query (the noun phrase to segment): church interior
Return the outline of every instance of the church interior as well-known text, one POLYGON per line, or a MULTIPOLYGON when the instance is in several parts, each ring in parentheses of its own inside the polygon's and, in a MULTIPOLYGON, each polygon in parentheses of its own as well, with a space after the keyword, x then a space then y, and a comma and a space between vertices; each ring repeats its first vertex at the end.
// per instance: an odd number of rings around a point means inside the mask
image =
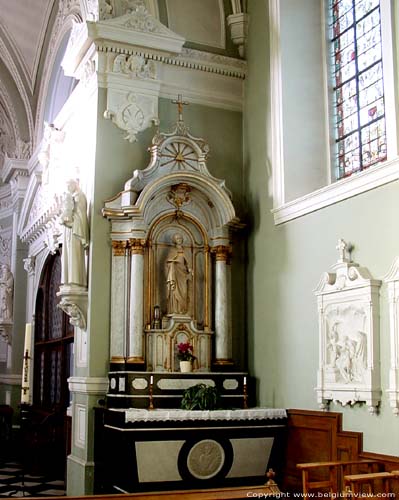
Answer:
POLYGON ((194 490, 226 489, 213 498, 239 498, 237 487, 261 496, 261 488, 275 480, 281 492, 341 491, 399 493, 399 232, 395 229, 399 198, 399 2, 393 0, 79 0, 0 0, 0 496, 67 494, 73 496, 194 490), (12 483, 8 463, 18 463, 31 482, 12 483), (52 480, 46 491, 31 479, 46 473, 52 480))

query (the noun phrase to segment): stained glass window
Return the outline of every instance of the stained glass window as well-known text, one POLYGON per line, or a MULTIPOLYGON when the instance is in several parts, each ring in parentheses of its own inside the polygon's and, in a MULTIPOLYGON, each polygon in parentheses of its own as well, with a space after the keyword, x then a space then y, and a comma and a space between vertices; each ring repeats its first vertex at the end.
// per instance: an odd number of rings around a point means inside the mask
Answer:
POLYGON ((336 147, 335 156, 339 179, 360 171, 386 159, 386 140, 383 77, 381 32, 380 21, 380 0, 329 0, 331 17, 330 27, 334 94, 335 140, 336 147))

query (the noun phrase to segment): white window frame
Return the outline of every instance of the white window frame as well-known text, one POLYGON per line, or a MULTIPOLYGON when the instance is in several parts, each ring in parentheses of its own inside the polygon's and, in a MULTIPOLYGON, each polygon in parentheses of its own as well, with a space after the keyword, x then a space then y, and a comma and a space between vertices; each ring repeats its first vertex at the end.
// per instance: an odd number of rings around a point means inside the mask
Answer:
MULTIPOLYGON (((273 186, 273 212, 275 225, 281 224, 344 200, 399 179, 399 168, 396 101, 394 72, 395 64, 393 47, 394 27, 393 19, 394 11, 392 0, 380 0, 381 12, 382 56, 383 61, 386 131, 387 137, 387 160, 362 171, 340 180, 334 181, 321 188, 289 202, 285 202, 284 177, 283 132, 281 69, 281 58, 279 29, 280 25, 280 9, 279 0, 269 0, 270 38, 270 66, 271 122, 270 147, 272 164, 273 186)), ((328 177, 333 178, 332 166, 321 165, 320 168, 328 169, 331 173, 328 177)), ((326 90, 326 101, 329 95, 326 90)), ((326 106, 328 110, 328 100, 326 106)))

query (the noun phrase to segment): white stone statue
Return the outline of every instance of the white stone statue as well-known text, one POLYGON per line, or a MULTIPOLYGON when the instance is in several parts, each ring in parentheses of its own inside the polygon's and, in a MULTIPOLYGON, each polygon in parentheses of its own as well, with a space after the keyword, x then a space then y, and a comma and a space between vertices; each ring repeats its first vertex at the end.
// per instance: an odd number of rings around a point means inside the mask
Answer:
POLYGON ((13 302, 14 280, 13 276, 8 265, 3 263, 0 268, 0 317, 3 321, 7 321, 12 320, 13 310, 13 302))
POLYGON ((77 181, 72 179, 67 182, 67 192, 64 197, 63 206, 60 223, 64 226, 64 234, 62 254, 62 275, 61 280, 62 284, 72 284, 87 287, 87 280, 85 260, 85 251, 89 244, 89 231, 87 213, 87 202, 85 194, 81 191, 77 181))
POLYGON ((183 243, 183 238, 181 234, 178 233, 174 234, 172 239, 176 247, 170 250, 166 260, 166 274, 167 296, 167 314, 187 314, 189 302, 189 282, 192 278, 192 271, 189 266, 182 243, 183 243))

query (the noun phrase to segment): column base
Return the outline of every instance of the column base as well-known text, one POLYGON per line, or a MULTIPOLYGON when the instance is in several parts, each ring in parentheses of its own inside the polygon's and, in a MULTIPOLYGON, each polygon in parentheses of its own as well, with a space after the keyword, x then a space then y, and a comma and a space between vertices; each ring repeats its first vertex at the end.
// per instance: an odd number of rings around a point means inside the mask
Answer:
POLYGON ((145 371, 146 367, 146 365, 143 357, 139 357, 134 356, 136 357, 128 357, 126 360, 126 369, 131 370, 145 371))
POLYGON ((212 367, 213 371, 230 371, 234 369, 235 365, 234 361, 231 359, 218 359, 212 362, 212 367))

